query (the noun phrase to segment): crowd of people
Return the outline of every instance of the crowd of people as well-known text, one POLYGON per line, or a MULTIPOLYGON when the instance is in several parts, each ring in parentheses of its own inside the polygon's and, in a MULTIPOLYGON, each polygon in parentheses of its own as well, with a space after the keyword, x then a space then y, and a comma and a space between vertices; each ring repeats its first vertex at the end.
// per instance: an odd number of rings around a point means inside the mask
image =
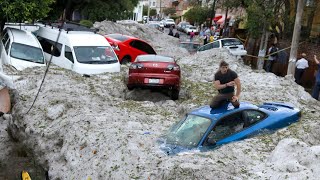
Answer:
MULTIPOLYGON (((215 88, 219 91, 219 94, 211 101, 210 106, 214 108, 221 104, 221 102, 227 101, 232 103, 236 107, 237 107, 239 95, 240 95, 241 89, 240 81, 236 73, 228 69, 228 65, 226 62, 222 61, 220 65, 220 69, 216 74, 214 84, 215 88), (237 91, 234 95, 234 86, 236 86, 237 91), (227 77, 227 82, 224 77, 227 77), (224 79, 218 79, 222 77, 224 79), (230 75, 231 77, 232 80, 230 80, 230 75)), ((276 43, 273 43, 267 52, 267 58, 264 67, 267 72, 272 72, 273 67, 276 62, 279 67, 286 65, 288 57, 288 54, 284 51, 279 49, 276 43)), ((210 27, 212 28, 202 26, 198 27, 199 31, 199 36, 203 41, 204 45, 208 43, 212 42, 222 36, 227 38, 229 35, 229 27, 226 28, 225 32, 223 32, 223 28, 218 25, 214 25, 210 27)), ((306 58, 306 53, 302 53, 299 58, 296 62, 296 67, 294 76, 296 84, 303 85, 302 77, 309 66, 309 62, 306 58)), ((314 55, 314 61, 316 64, 318 69, 315 74, 316 79, 313 88, 312 93, 312 97, 318 100, 320 88, 320 64, 318 59, 316 55, 314 55)), ((178 32, 173 35, 173 27, 170 27, 169 31, 169 35, 179 38, 180 36, 178 32)), ((279 76, 283 70, 283 68, 277 68, 274 73, 279 76)), ((195 36, 195 32, 191 32, 189 36, 191 42, 195 36)))

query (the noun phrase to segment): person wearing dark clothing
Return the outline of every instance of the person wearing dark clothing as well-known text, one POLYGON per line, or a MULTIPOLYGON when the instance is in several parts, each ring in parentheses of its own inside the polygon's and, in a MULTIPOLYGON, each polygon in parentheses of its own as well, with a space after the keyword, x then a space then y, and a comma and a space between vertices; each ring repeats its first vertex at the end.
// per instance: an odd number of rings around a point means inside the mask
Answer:
POLYGON ((204 45, 208 43, 208 37, 205 33, 203 36, 204 41, 203 44, 204 45))
POLYGON ((274 73, 278 76, 283 76, 287 75, 284 73, 286 73, 287 65, 288 57, 288 53, 285 51, 283 50, 278 53, 277 63, 276 61, 275 65, 276 63, 276 67, 274 73))
POLYGON ((219 93, 215 96, 213 98, 210 104, 211 109, 212 108, 218 108, 224 104, 230 102, 231 102, 234 107, 236 108, 240 107, 239 98, 241 91, 241 85, 240 80, 236 72, 235 72, 230 69, 229 70, 229 65, 226 61, 221 61, 220 64, 219 69, 217 73, 215 73, 214 80, 214 86, 218 91, 219 93), (235 91, 235 86, 236 88, 236 93, 234 93, 235 91))
POLYGON ((174 36, 173 32, 174 31, 170 29, 168 35, 173 36, 174 36))
POLYGON ((178 32, 176 32, 174 36, 174 37, 179 38, 180 36, 178 32))
POLYGON ((316 55, 314 55, 314 60, 316 63, 318 69, 316 73, 316 79, 312 94, 312 97, 316 99, 316 100, 320 100, 317 98, 319 98, 320 88, 320 61, 318 60, 316 55))

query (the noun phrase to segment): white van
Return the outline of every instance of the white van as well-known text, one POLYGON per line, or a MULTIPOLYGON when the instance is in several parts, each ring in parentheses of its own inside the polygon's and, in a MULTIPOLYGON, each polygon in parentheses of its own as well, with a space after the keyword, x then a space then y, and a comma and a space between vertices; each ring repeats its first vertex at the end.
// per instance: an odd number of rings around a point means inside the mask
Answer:
POLYGON ((69 69, 74 71, 80 74, 98 74, 106 72, 120 72, 120 64, 118 59, 113 49, 105 38, 101 35, 88 31, 75 31, 68 28, 61 29, 53 26, 40 24, 39 30, 35 32, 38 39, 43 48, 46 60, 48 61, 52 58, 51 62, 63 68, 69 69))
POLYGON ((2 64, 7 64, 11 65, 18 70, 22 70, 29 67, 40 66, 46 66, 45 62, 44 55, 42 48, 39 42, 35 36, 31 32, 14 28, 8 27, 4 29, 3 34, 1 41, 1 48, 0 46, 2 64))

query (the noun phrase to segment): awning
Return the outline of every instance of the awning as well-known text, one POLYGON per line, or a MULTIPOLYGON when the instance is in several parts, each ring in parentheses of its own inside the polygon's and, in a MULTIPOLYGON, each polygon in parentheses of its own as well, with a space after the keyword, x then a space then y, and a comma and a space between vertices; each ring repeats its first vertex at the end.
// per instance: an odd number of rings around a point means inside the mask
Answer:
MULTIPOLYGON (((218 24, 224 24, 225 20, 225 16, 221 17, 218 21, 215 22, 218 24)), ((231 19, 231 17, 229 15, 227 19, 231 19)))
POLYGON ((221 15, 216 15, 218 16, 214 16, 216 17, 211 20, 216 21, 217 21, 221 19, 223 16, 221 15))

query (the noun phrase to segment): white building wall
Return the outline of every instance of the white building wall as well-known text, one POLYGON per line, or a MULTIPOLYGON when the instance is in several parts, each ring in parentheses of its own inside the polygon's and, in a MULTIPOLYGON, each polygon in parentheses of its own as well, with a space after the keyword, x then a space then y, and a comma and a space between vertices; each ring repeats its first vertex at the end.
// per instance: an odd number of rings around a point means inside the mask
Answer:
POLYGON ((139 1, 138 5, 134 8, 133 13, 132 20, 137 21, 142 21, 143 19, 143 7, 144 3, 143 1, 139 1))

